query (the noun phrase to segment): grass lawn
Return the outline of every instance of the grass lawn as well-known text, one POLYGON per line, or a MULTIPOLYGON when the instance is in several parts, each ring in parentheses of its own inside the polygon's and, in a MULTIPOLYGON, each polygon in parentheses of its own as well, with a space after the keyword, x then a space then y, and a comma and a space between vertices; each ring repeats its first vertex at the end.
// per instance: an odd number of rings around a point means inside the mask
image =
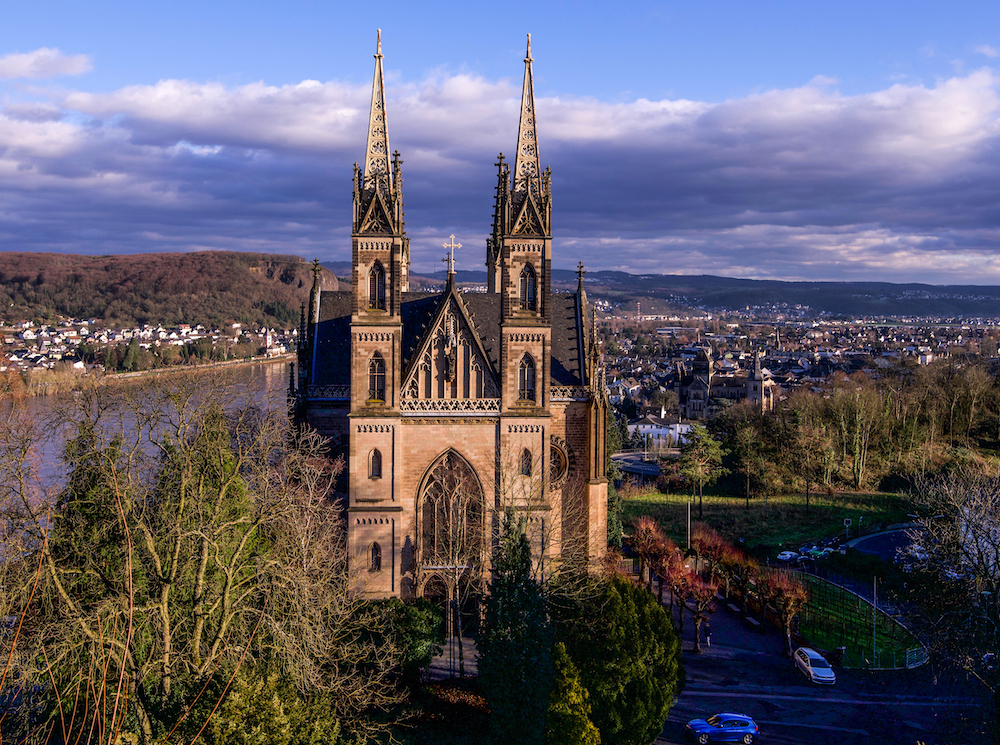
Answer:
MULTIPOLYGON (((865 526, 881 523, 886 525, 906 521, 909 508, 904 498, 894 494, 882 493, 837 493, 810 496, 810 509, 806 510, 804 494, 794 494, 751 500, 749 510, 743 498, 705 494, 704 499, 704 521, 736 545, 741 538, 748 551, 758 556, 769 556, 784 548, 792 548, 830 536, 844 533, 844 518, 853 519, 852 538, 861 516, 865 526)), ((686 540, 686 504, 692 500, 692 522, 698 521, 698 502, 686 494, 664 494, 654 490, 623 500, 623 521, 627 532, 634 521, 645 514, 653 517, 670 538, 682 546, 686 540)))
MULTIPOLYGON (((799 634, 819 649, 830 651, 840 647, 846 647, 844 666, 858 668, 867 667, 866 660, 872 660, 873 624, 873 606, 865 600, 837 586, 808 575, 800 575, 809 589, 810 599, 798 616, 799 634)), ((875 621, 876 667, 905 667, 907 650, 921 647, 916 638, 905 629, 883 613, 877 611, 875 621)))

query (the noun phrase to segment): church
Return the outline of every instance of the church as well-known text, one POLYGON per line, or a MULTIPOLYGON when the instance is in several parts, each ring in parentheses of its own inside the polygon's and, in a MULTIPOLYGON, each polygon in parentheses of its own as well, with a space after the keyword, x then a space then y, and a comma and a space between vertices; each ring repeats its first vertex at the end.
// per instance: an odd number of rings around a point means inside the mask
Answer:
POLYGON ((490 552, 503 519, 523 519, 541 575, 572 562, 592 566, 602 558, 607 544, 606 405, 599 350, 580 265, 576 292, 554 292, 551 285, 552 241, 551 172, 540 167, 529 36, 514 162, 499 156, 492 227, 486 242, 487 292, 463 292, 455 285, 454 236, 448 242, 447 280, 443 292, 409 291, 410 247, 405 231, 400 153, 390 151, 380 37, 378 42, 364 162, 354 166, 351 290, 328 292, 315 284, 300 329, 297 374, 293 373, 290 395, 296 417, 328 438, 332 457, 343 456, 348 467, 337 490, 346 516, 350 569, 362 591, 371 596, 451 598, 488 578, 490 552))

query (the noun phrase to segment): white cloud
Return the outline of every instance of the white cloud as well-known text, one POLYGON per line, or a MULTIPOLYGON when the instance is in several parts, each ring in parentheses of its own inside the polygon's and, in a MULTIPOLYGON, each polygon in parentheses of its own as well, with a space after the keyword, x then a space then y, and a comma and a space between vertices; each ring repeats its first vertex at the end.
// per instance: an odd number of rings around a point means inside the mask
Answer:
MULTIPOLYGON (((930 86, 899 84, 865 95, 843 96, 821 75, 800 88, 769 91, 720 103, 680 100, 609 102, 573 96, 537 99, 541 160, 553 168, 557 234, 556 266, 570 266, 579 257, 593 268, 626 267, 637 270, 784 278, 1000 282, 1000 233, 994 228, 1000 193, 1000 76, 986 68, 930 86)), ((349 259, 350 164, 363 157, 369 86, 315 81, 279 86, 257 83, 236 87, 176 79, 104 93, 52 93, 50 103, 12 103, 0 111, 0 235, 9 249, 70 250, 104 253, 215 247, 292 253, 332 260, 349 259)), ((425 81, 390 85, 387 117, 391 144, 403 154, 408 221, 416 268, 438 269, 441 242, 453 231, 471 248, 487 233, 492 210, 495 154, 513 147, 520 99, 519 81, 439 75, 425 81)), ((467 269, 482 264, 472 251, 463 254, 467 269)))
POLYGON ((986 56, 992 58, 1000 57, 1000 53, 996 48, 992 46, 987 44, 982 44, 984 45, 977 46, 974 51, 978 53, 986 56))
POLYGON ((94 69, 88 55, 65 56, 59 49, 44 47, 28 53, 13 53, 0 58, 0 79, 36 79, 49 78, 66 75, 81 75, 94 69))

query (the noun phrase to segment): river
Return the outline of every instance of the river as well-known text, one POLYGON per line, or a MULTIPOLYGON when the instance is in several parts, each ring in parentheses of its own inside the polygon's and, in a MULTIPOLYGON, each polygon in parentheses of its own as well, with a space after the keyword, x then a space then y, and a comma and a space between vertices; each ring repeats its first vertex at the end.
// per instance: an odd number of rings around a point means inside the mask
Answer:
MULTIPOLYGON (((223 375, 226 386, 231 386, 236 393, 233 399, 237 405, 253 404, 266 411, 285 411, 288 380, 288 360, 262 363, 221 368, 204 368, 193 373, 198 376, 203 376, 207 387, 223 375)), ((61 482, 64 477, 64 466, 61 460, 68 432, 51 424, 57 408, 64 400, 59 396, 35 396, 27 399, 24 405, 27 419, 39 429, 40 437, 35 441, 34 458, 37 468, 37 475, 47 491, 61 482)), ((175 372, 156 377, 167 379, 175 372)), ((137 385, 142 385, 144 378, 134 380, 137 385)))

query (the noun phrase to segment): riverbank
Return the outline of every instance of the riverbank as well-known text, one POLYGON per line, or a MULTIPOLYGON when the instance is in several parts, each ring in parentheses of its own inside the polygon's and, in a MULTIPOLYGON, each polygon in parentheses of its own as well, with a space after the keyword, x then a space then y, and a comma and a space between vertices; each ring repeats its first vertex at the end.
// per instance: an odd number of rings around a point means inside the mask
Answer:
POLYGON ((5 382, 2 393, 32 397, 56 395, 73 389, 83 383, 103 385, 121 381, 134 380, 176 374, 238 368, 256 365, 288 364, 297 360, 294 352, 282 355, 263 356, 193 365, 180 365, 126 373, 91 371, 84 372, 74 371, 52 371, 34 372, 24 375, 14 372, 5 382))

